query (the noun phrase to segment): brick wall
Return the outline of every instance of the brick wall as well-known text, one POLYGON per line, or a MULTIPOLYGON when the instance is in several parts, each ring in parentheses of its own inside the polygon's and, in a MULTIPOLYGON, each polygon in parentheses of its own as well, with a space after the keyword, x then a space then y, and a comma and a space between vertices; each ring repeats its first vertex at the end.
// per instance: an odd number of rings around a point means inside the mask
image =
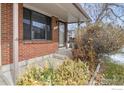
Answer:
POLYGON ((23 60, 32 58, 37 57, 44 55, 48 55, 47 54, 53 53, 58 49, 58 45, 57 41, 58 39, 57 35, 53 35, 55 34, 59 31, 57 29, 53 29, 53 27, 54 27, 56 26, 55 19, 58 19, 54 17, 55 18, 52 18, 52 33, 55 33, 52 35, 53 39, 52 41, 24 41, 23 38, 23 4, 19 4, 19 60, 21 61, 23 60))
POLYGON ((12 37, 13 39, 12 34, 12 21, 13 21, 12 17, 13 13, 12 15, 13 11, 12 8, 12 4, 6 4, 8 3, 4 4, 1 4, 1 38, 2 38, 1 42, 2 48, 1 46, 2 50, 2 64, 7 64, 12 62, 12 37))
MULTIPOLYGON (((28 59, 41 56, 46 55, 52 53, 54 53, 58 48, 58 21, 57 23, 58 19, 56 17, 52 17, 52 41, 24 41, 23 38, 23 4, 19 4, 19 61, 27 60, 28 59)), ((2 59, 2 64, 8 64, 12 62, 12 4, 2 4, 2 21, 1 19, 2 23, 2 56, 3 54, 2 59)))

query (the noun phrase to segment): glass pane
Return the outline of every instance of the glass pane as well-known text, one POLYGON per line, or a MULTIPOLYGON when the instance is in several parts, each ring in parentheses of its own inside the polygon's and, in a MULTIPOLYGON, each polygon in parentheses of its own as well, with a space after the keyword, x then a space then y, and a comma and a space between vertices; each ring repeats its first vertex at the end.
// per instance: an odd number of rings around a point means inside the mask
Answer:
POLYGON ((47 40, 51 40, 52 39, 52 35, 51 26, 51 18, 47 17, 47 24, 46 29, 47 27, 46 31, 47 29, 47 40))
POLYGON ((30 10, 24 9, 23 14, 23 34, 24 32, 23 36, 24 40, 30 40, 31 38, 31 22, 30 18, 31 20, 30 16, 31 14, 30 10))
POLYGON ((45 34, 46 24, 46 20, 45 16, 42 15, 38 13, 34 12, 32 12, 32 38, 35 39, 45 39, 45 34))
POLYGON ((23 21, 24 27, 23 26, 24 32, 24 39, 43 39, 50 40, 52 39, 51 24, 51 18, 36 12, 25 8, 24 9, 23 13, 24 17, 23 21))

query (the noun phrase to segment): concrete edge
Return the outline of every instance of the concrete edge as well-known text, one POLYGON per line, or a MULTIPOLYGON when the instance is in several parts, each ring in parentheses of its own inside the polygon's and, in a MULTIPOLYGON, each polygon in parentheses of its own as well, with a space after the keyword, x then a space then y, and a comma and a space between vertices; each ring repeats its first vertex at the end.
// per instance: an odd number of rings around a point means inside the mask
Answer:
MULTIPOLYGON (((13 80, 12 74, 13 72, 13 64, 9 64, 5 65, 2 65, 0 68, 0 73, 1 79, 4 80, 2 81, 6 83, 6 85, 14 85, 13 80)), ((52 57, 54 53, 52 54, 43 56, 37 57, 27 60, 26 60, 19 62, 19 68, 21 68, 25 67, 30 64, 32 64, 39 63, 48 58, 51 58, 52 57)), ((21 72, 21 69, 20 70, 21 72)))
MULTIPOLYGON (((52 54, 44 56, 42 56, 33 58, 28 60, 20 61, 19 63, 19 67, 28 66, 26 65, 32 64, 36 62, 39 62, 44 60, 45 59, 50 58, 54 55, 52 54)), ((3 72, 4 72, 12 70, 13 64, 8 64, 6 65, 2 65, 1 70, 3 72)))

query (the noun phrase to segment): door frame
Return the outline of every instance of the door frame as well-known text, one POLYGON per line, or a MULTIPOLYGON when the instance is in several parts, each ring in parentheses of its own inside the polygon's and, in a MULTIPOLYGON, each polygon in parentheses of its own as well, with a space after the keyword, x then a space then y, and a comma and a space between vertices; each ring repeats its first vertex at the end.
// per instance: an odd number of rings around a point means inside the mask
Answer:
POLYGON ((60 29, 59 23, 63 23, 64 25, 64 45, 62 46, 57 45, 59 46, 57 47, 61 48, 65 47, 65 37, 66 37, 65 32, 66 34, 65 29, 65 22, 64 22, 60 20, 58 22, 58 43, 59 45, 59 27, 60 29))

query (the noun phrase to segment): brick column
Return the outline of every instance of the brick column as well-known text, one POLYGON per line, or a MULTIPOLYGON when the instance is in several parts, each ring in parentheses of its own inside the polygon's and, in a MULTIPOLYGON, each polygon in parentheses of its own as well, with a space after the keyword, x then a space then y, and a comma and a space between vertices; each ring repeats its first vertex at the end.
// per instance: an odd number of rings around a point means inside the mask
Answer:
POLYGON ((54 42, 58 42, 59 37, 58 36, 59 32, 58 34, 58 18, 57 18, 53 16, 52 19, 52 24, 51 22, 52 27, 51 25, 52 31, 52 39, 54 42))

